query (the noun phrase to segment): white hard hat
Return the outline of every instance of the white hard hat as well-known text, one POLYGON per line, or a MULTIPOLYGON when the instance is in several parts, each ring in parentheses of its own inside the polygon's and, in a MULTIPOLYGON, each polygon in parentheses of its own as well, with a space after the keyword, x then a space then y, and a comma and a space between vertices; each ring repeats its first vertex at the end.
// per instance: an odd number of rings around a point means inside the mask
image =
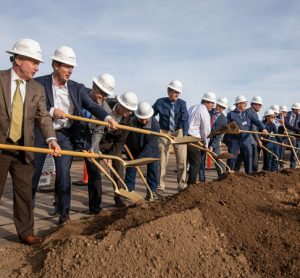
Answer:
POLYGON ((251 103, 253 103, 263 105, 263 102, 262 97, 258 96, 254 96, 251 101, 251 103))
POLYGON ((76 61, 76 57, 75 53, 72 48, 71 48, 67 46, 62 46, 58 48, 57 48, 54 53, 52 57, 51 55, 51 59, 69 65, 73 66, 77 66, 76 61))
POLYGON ((292 105, 292 109, 300 109, 300 103, 293 103, 292 105))
POLYGON ((274 115, 275 115, 275 114, 274 110, 270 109, 267 109, 264 114, 265 118, 267 116, 274 115))
POLYGON ((238 95, 235 99, 235 103, 234 104, 242 103, 243 102, 247 102, 247 98, 245 96, 241 95, 239 97, 238 95))
POLYGON ((138 106, 137 110, 134 112, 137 117, 141 119, 147 119, 151 118, 154 113, 154 111, 150 104, 147 102, 143 101, 139 103, 138 106))
POLYGON ((216 101, 216 105, 217 104, 225 108, 225 110, 228 106, 228 99, 225 97, 221 97, 216 101))
POLYGON ((228 106, 227 112, 230 112, 235 110, 237 108, 235 107, 237 106, 233 105, 229 107, 228 106))
POLYGON ((115 87, 115 83, 116 83, 115 79, 112 75, 105 73, 103 74, 98 77, 99 78, 93 77, 93 82, 103 91, 107 94, 109 95, 113 95, 115 87))
POLYGON ((117 99, 120 104, 129 110, 133 111, 138 109, 137 108, 138 100, 136 94, 132 92, 128 91, 119 96, 117 96, 117 99))
POLYGON ((202 100, 204 100, 215 103, 216 101, 216 96, 214 92, 208 92, 204 94, 202 98, 202 100))
POLYGON ((276 104, 274 104, 270 106, 270 110, 271 108, 274 112, 274 113, 278 114, 279 112, 279 106, 276 104))
POLYGON ((18 41, 13 45, 12 50, 6 50, 7 53, 12 54, 16 54, 31 58, 36 60, 40 62, 44 62, 42 58, 42 51, 39 43, 38 42, 31 39, 21 39, 18 41))
POLYGON ((182 93, 182 82, 178 80, 174 80, 170 82, 168 86, 168 88, 172 89, 180 93, 182 93))
POLYGON ((285 105, 280 105, 279 107, 279 111, 282 112, 288 112, 288 107, 285 105))

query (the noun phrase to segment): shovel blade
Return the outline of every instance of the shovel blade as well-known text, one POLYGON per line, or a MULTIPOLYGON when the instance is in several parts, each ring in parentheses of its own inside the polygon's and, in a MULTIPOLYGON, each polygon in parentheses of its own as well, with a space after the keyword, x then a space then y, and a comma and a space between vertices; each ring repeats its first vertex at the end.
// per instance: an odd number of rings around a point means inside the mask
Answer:
POLYGON ((125 167, 132 167, 145 165, 153 162, 159 160, 159 158, 142 158, 134 160, 126 161, 125 167))
POLYGON ((117 194, 130 200, 134 202, 138 202, 144 200, 144 198, 142 196, 135 192, 131 192, 127 191, 124 189, 118 189, 118 192, 116 192, 117 194))
POLYGON ((222 153, 215 158, 220 159, 229 159, 233 158, 233 155, 231 153, 225 152, 223 153, 222 153))

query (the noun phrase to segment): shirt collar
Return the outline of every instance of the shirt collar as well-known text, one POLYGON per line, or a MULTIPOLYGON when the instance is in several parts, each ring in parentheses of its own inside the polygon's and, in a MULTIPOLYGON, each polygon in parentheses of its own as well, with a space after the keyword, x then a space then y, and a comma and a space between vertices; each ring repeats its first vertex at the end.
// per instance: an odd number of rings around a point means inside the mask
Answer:
POLYGON ((57 88, 68 89, 68 84, 67 86, 68 81, 63 85, 57 85, 55 82, 53 74, 51 75, 52 77, 52 82, 53 86, 57 88))
POLYGON ((11 80, 12 82, 17 80, 21 80, 22 85, 23 84, 26 82, 20 78, 14 70, 12 67, 11 72, 11 80))

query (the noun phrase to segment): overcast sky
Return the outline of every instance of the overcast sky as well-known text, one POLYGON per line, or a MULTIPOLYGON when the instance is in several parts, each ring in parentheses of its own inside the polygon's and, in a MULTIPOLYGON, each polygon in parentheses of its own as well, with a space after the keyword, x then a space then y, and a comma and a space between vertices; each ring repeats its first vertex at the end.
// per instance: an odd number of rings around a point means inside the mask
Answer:
POLYGON ((69 1, 11 0, 1 2, 0 19, 0 28, 1 40, 0 61, 1 69, 10 68, 9 57, 5 52, 20 38, 31 38, 38 41, 42 47, 45 64, 41 64, 37 76, 51 73, 50 57, 58 46, 65 45, 72 47, 76 51, 78 67, 75 68, 72 79, 91 87, 91 78, 105 72, 113 74, 117 81, 116 95, 128 90, 134 91, 140 100, 146 100, 153 104, 156 99, 167 95, 166 88, 169 82, 174 79, 182 80, 184 93, 180 96, 187 101, 188 106, 199 103, 203 94, 208 91, 214 91, 218 97, 226 95, 231 105, 237 95, 244 95, 250 99, 257 94, 264 98, 264 110, 272 104, 285 104, 289 106, 294 102, 300 102, 300 0, 254 0, 248 1, 234 0, 156 1, 119 0, 113 1, 92 0, 86 1, 69 1))

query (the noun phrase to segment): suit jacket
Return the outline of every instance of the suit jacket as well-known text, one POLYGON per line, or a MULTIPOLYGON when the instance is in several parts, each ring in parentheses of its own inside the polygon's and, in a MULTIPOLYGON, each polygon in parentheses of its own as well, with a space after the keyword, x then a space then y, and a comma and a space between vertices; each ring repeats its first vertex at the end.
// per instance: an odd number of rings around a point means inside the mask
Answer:
MULTIPOLYGON (((24 105, 23 124, 23 130, 24 146, 34 146, 34 131, 35 121, 37 121, 42 133, 43 140, 51 137, 55 137, 55 132, 53 128, 52 120, 46 108, 46 101, 44 88, 34 80, 31 80, 26 82, 26 92, 24 105)), ((0 71, 0 125, 1 129, 0 136, 0 143, 5 143, 8 136, 11 122, 12 107, 11 104, 11 69, 8 70, 0 71)), ((33 163, 33 153, 25 153, 26 163, 33 163)))
MULTIPOLYGON (((212 131, 216 129, 220 128, 226 125, 227 124, 227 120, 224 114, 222 112, 214 122, 211 128, 212 131)), ((214 136, 210 139, 209 146, 210 147, 217 148, 217 147, 220 143, 222 141, 223 135, 216 135, 218 136, 214 136)), ((210 112, 211 118, 215 111, 215 109, 214 109, 210 112)))
MULTIPOLYGON (((107 115, 110 115, 90 98, 89 94, 90 90, 85 87, 84 85, 71 80, 70 79, 67 83, 69 93, 72 101, 74 105, 74 115, 84 117, 84 109, 90 112, 97 118, 100 120, 104 120, 107 115)), ((50 111, 50 107, 54 107, 54 102, 52 86, 52 74, 44 76, 42 76, 35 79, 39 83, 44 86, 46 93, 46 102, 47 110, 50 111)), ((87 126, 78 121, 74 121, 70 127, 71 131, 70 133, 74 143, 74 138, 78 139, 78 134, 79 136, 81 131, 83 133, 87 130, 82 128, 87 126)), ((36 131, 37 135, 39 132, 37 129, 36 131)), ((39 144, 38 139, 36 144, 39 144)))

